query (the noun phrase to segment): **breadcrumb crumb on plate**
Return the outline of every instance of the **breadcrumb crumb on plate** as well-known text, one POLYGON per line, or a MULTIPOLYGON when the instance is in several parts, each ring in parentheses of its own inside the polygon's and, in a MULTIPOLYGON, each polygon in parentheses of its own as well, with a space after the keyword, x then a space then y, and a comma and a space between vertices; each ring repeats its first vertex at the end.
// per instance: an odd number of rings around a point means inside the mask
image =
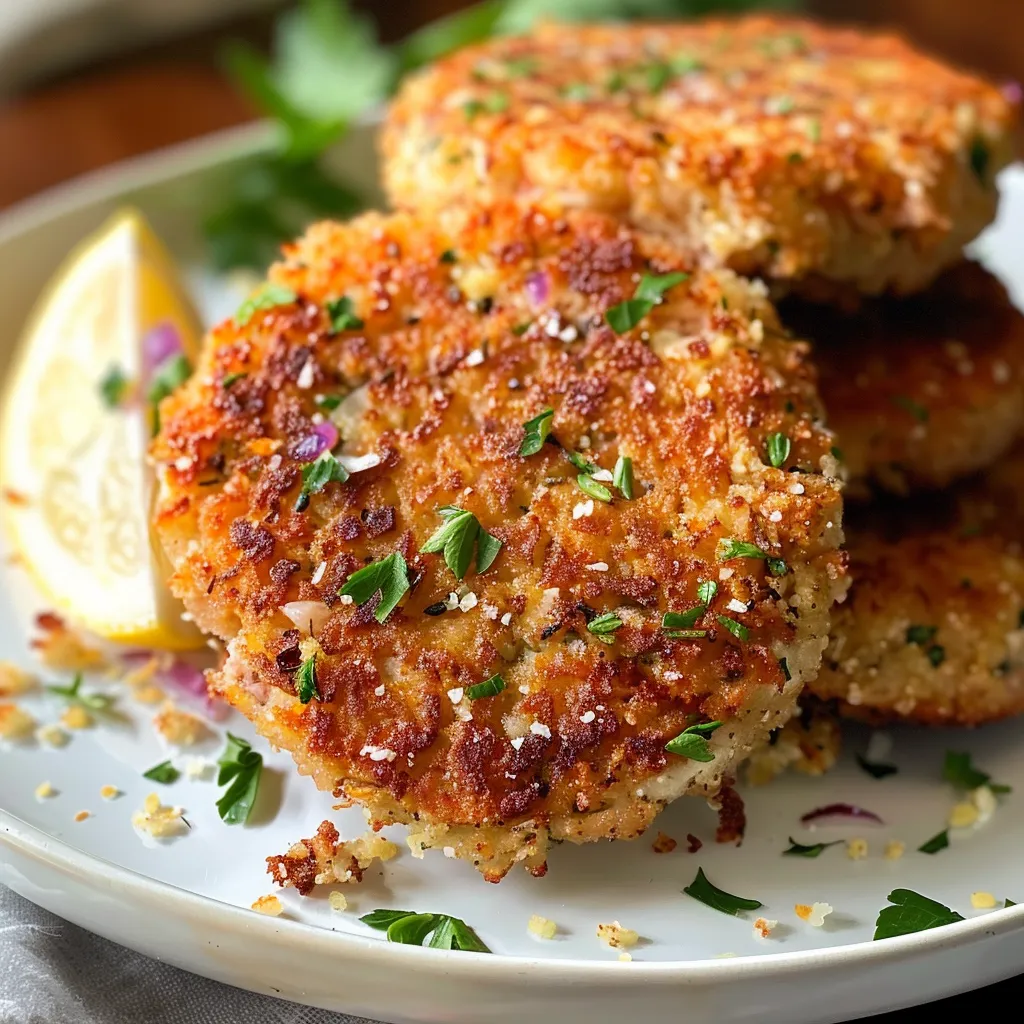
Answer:
POLYGON ((9 740, 22 740, 31 736, 36 726, 36 721, 30 714, 14 703, 0 703, 0 739, 9 740))
POLYGON ((753 922, 753 931, 755 936, 762 939, 768 939, 778 924, 777 920, 760 917, 753 922))
POLYGON ((631 948, 637 945, 639 938, 638 932, 624 927, 616 920, 609 924, 598 924, 596 933, 598 938, 613 948, 631 948))
POLYGON ((49 781, 44 781, 37 786, 34 791, 35 797, 40 800, 48 799, 57 795, 57 791, 49 781))
POLYGON ((847 857, 852 860, 863 860, 868 857, 869 849, 868 842, 862 838, 854 838, 847 841, 846 846, 847 857))
POLYGON ((554 938, 557 932, 557 922, 537 914, 531 916, 528 922, 527 929, 529 933, 541 939, 549 940, 554 938))
POLYGON ((164 806, 155 792, 146 797, 143 808, 132 815, 132 825, 140 831, 156 839, 175 837, 184 834, 188 827, 183 817, 184 809, 180 807, 164 806))
POLYGON ((170 701, 166 701, 153 720, 153 725, 158 734, 169 744, 182 747, 195 745, 211 737, 212 732, 203 720, 190 712, 179 709, 170 701))
POLYGON ((9 661, 0 661, 0 697, 16 696, 34 689, 39 685, 36 677, 19 666, 9 661))
POLYGON ((814 927, 822 927, 827 916, 833 912, 833 908, 830 904, 823 902, 816 902, 810 905, 802 904, 795 904, 794 911, 797 917, 814 927))
POLYGON ((251 909, 263 915, 275 917, 280 916, 284 910, 284 906, 278 896, 270 894, 262 896, 252 903, 251 909))
POLYGON ((55 748, 61 748, 67 745, 70 741, 70 735, 53 722, 42 726, 36 730, 36 737, 39 742, 55 748))
POLYGON ((61 724, 65 727, 72 730, 79 730, 89 728, 94 724, 94 720, 91 714, 84 708, 79 705, 72 704, 63 711, 60 720, 61 724))
POLYGON ((995 897, 992 893, 984 891, 976 891, 971 894, 971 905, 973 909, 994 909, 997 905, 997 901, 995 897))

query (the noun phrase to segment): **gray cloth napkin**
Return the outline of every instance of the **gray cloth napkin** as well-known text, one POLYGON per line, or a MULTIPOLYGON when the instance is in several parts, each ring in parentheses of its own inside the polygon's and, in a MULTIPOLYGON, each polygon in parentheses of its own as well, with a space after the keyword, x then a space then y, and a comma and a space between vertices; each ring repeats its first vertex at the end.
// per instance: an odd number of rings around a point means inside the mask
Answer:
POLYGON ((373 1024, 367 1021, 254 994, 193 975, 137 954, 57 918, 0 885, 0 1024, 226 1024, 373 1024))

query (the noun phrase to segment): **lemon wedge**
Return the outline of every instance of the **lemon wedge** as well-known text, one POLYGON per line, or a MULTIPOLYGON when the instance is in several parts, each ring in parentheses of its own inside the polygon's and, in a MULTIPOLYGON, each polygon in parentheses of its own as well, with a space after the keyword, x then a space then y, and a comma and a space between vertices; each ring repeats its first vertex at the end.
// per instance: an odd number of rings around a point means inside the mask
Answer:
POLYGON ((149 524, 154 485, 145 455, 153 427, 149 392, 156 380, 178 377, 185 360, 194 361, 201 336, 201 325, 168 254, 140 214, 128 209, 117 214, 69 256, 38 303, 17 351, 0 410, 0 503, 9 538, 47 600, 69 618, 102 637, 119 642, 175 649, 200 646, 200 632, 182 619, 182 607, 166 589, 167 565, 151 538, 149 524))

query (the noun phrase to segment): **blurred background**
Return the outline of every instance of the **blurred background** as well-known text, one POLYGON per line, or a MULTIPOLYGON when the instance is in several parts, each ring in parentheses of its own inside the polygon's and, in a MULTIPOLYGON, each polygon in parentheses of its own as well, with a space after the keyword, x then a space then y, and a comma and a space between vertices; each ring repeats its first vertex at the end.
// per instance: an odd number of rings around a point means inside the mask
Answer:
MULTIPOLYGON (((247 40, 250 54, 271 51, 282 12, 295 5, 279 0, 0 0, 0 209, 73 176, 137 154, 258 118, 260 109, 225 71, 224 49, 230 41, 247 40)), ((782 4, 823 18, 893 26, 933 51, 999 79, 1024 80, 1024 0, 783 0, 782 4)), ((351 6, 374 21, 381 43, 392 43, 424 24, 465 6, 454 0, 365 0, 351 6)), ((773 6, 762 0, 683 0, 653 4, 630 0, 617 5, 627 13, 636 8, 674 9, 683 14, 750 6, 773 6)), ((528 7, 561 15, 564 1, 553 5, 535 2, 528 7)), ((586 13, 587 0, 569 0, 574 11, 586 13)), ((594 13, 604 12, 610 0, 592 0, 594 13)))

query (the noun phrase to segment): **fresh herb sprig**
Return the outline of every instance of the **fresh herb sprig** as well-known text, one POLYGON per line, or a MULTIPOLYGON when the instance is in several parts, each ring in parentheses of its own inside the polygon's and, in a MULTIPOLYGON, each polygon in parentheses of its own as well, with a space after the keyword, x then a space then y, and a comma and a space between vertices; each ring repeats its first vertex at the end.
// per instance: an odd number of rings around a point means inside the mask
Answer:
POLYGON ((82 693, 83 673, 77 673, 69 686, 62 686, 54 684, 46 686, 47 692, 63 698, 69 702, 80 706, 91 712, 98 714, 110 714, 116 699, 113 695, 102 693, 82 693))
POLYGON ((360 921, 375 929, 386 933, 388 941, 411 945, 422 946, 426 937, 431 936, 427 946, 434 948, 485 953, 492 952, 463 920, 449 915, 389 909, 378 909, 361 917, 360 921))
POLYGON ((443 553, 445 563, 460 581, 464 578, 473 559, 474 548, 476 552, 476 571, 481 574, 490 568, 501 549, 503 543, 483 528, 474 514, 456 506, 445 506, 437 511, 445 522, 428 540, 420 550, 424 553, 443 553))
POLYGON ((665 750, 678 756, 682 756, 694 761, 703 762, 713 761, 715 756, 711 750, 707 738, 723 725, 722 721, 713 721, 689 726, 666 744, 665 750))
POLYGON ((971 754, 967 752, 946 751, 942 773, 944 780, 960 788, 970 790, 977 789, 983 786, 988 786, 994 793, 1003 795, 1012 792, 1011 786, 991 782, 991 776, 973 766, 971 754))
POLYGON ((262 755, 254 751, 248 742, 227 732, 227 745, 218 762, 219 769, 217 786, 229 786, 216 804, 220 818, 228 824, 246 823, 251 815, 258 791, 263 765, 262 755))
POLYGON ((688 279, 689 275, 684 272, 673 272, 661 275, 644 274, 635 291, 633 297, 607 309, 605 316, 606 322, 618 334, 623 334, 639 324, 663 299, 666 293, 672 288, 688 279))
POLYGON ((163 784, 171 784, 176 781, 180 776, 180 771, 174 767, 170 760, 165 761, 156 765, 143 773, 144 778, 163 784))
POLYGON ((295 689, 301 704, 307 704, 312 700, 322 701, 317 672, 317 656, 315 653, 304 659, 295 673, 294 680, 295 689))
POLYGON ((349 478, 349 473, 330 451, 325 451, 313 461, 303 467, 301 487, 294 506, 296 512, 304 511, 309 505, 311 496, 321 492, 331 482, 345 483, 349 478))
POLYGON ((792 837, 789 838, 790 847, 783 851, 783 855, 794 856, 798 856, 806 858, 818 858, 824 850, 832 846, 841 844, 844 840, 839 840, 828 842, 823 842, 807 845, 797 843, 792 837))
POLYGON ((757 910, 763 905, 760 901, 731 894, 719 888, 708 880, 702 869, 698 868, 697 874, 693 882, 683 889, 684 893, 712 908, 724 913, 736 916, 747 910, 757 910))
POLYGON ((392 611, 410 587, 408 576, 408 566, 400 551, 394 553, 351 574, 339 594, 344 597, 351 597, 357 604, 361 605, 371 600, 379 592, 380 598, 373 613, 378 623, 384 623, 392 611))
POLYGON ((881 910, 877 918, 873 939, 877 940, 909 934, 942 926, 964 920, 960 914, 937 902, 908 889, 895 889, 888 895, 889 905, 881 910))

